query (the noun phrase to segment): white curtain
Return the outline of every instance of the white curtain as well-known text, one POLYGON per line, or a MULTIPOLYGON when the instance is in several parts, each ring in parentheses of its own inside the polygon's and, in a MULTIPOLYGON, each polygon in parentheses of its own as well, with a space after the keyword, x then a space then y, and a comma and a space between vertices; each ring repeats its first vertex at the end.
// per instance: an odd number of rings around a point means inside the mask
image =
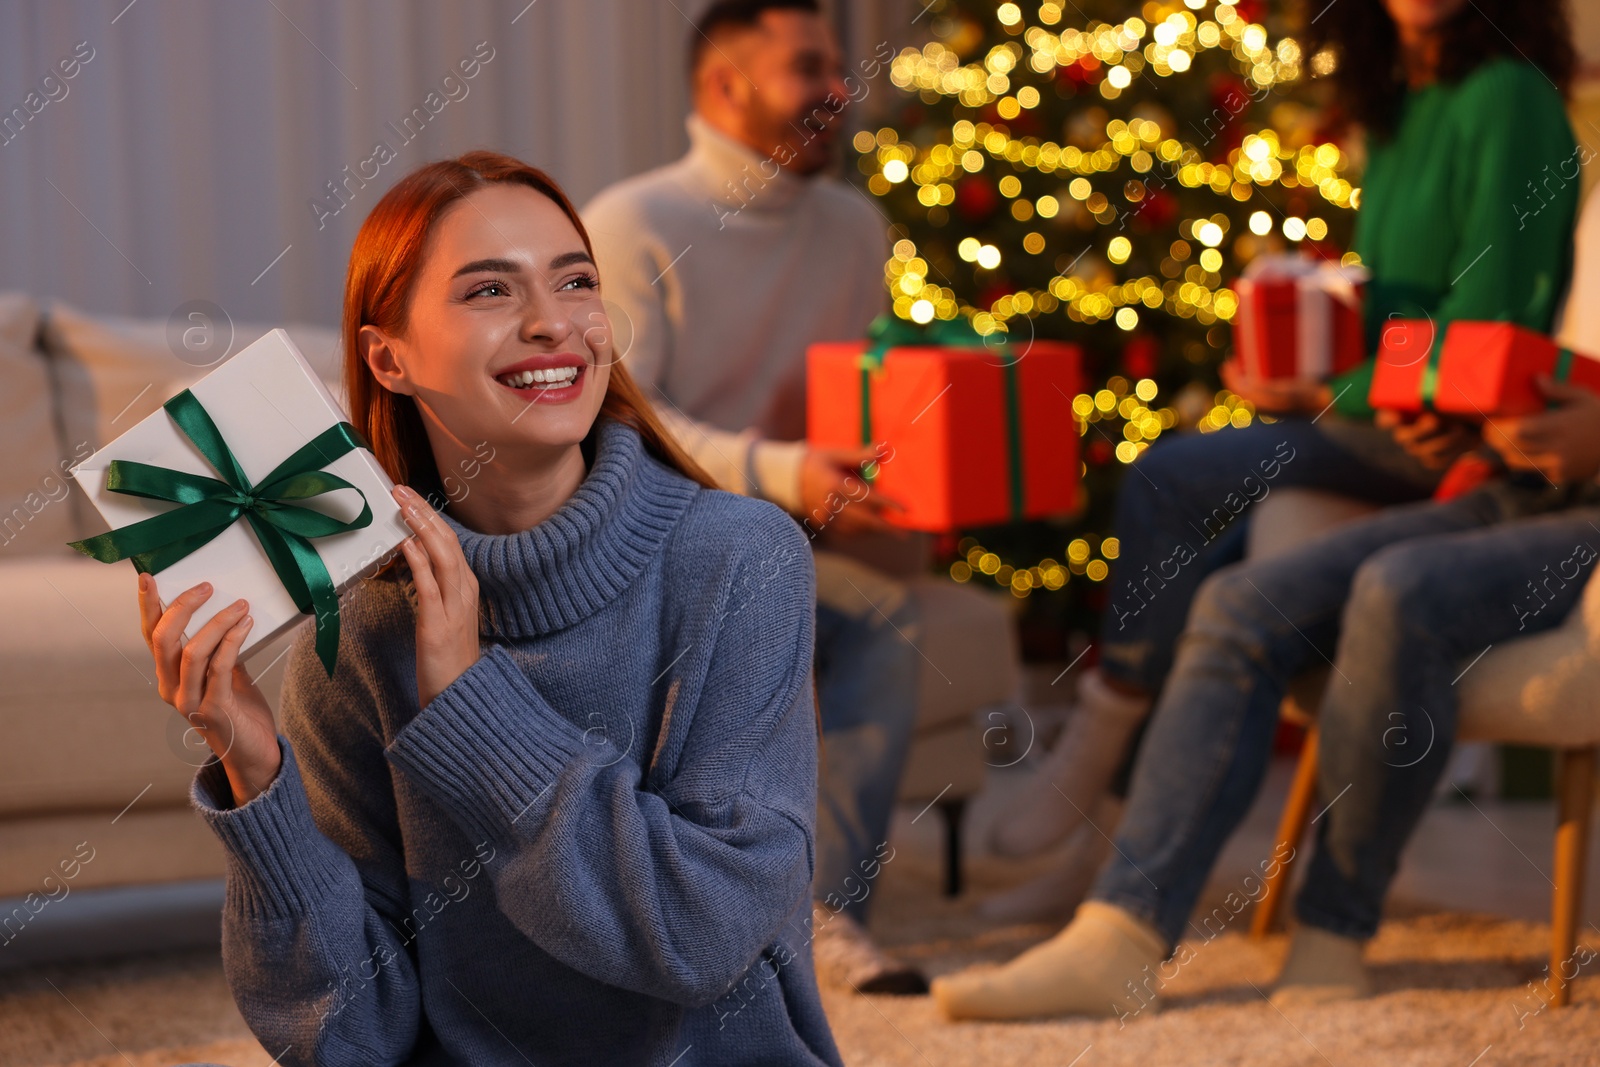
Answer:
MULTIPOLYGON (((190 300, 212 300, 236 320, 337 322, 347 255, 360 220, 394 180, 422 162, 479 147, 500 149, 549 170, 580 205, 606 184, 671 159, 686 147, 684 48, 705 0, 463 0, 449 3, 314 0, 8 0, 0 5, 0 287, 60 298, 92 311, 163 317, 190 300), (347 205, 336 212, 327 183, 342 184, 347 205), (394 151, 392 162, 373 162, 379 141, 394 151)), ((916 0, 872 0, 839 6, 833 12, 852 65, 886 41, 896 49, 927 36, 916 0)), ((893 92, 883 72, 858 121, 893 92)))

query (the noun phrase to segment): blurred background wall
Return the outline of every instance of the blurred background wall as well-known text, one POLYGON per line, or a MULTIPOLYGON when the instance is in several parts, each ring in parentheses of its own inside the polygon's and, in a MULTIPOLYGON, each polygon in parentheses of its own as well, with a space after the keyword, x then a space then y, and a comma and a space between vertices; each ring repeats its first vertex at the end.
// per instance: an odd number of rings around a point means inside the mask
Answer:
MULTIPOLYGON (((8 0, 0 6, 0 120, 36 91, 46 102, 36 113, 0 126, 0 288, 65 299, 89 311, 162 316, 192 298, 215 301, 236 320, 337 322, 346 259, 361 219, 397 177, 428 160, 484 146, 504 150, 551 172, 580 206, 606 184, 677 157, 687 148, 684 54, 693 23, 709 0, 460 0, 448 3, 377 0, 133 0, 8 0), (387 164, 373 153, 380 140, 395 153, 387 164), (61 60, 78 60, 74 77, 61 78, 61 60)), ((886 41, 896 50, 928 36, 913 0, 831 5, 850 66, 886 41)), ((864 104, 890 91, 885 66, 864 104)))
MULTIPOLYGON (((62 298, 90 311, 164 317, 186 300, 213 300, 236 320, 336 322, 346 258, 359 222, 393 180, 424 161, 487 145, 549 169, 580 205, 607 183, 672 159, 686 148, 684 49, 705 0, 461 0, 449 4, 379 0, 8 0, 0 6, 0 119, 37 91, 47 103, 25 121, 0 126, 0 288, 62 298), (74 77, 62 80, 58 63, 80 56, 74 77), (385 164, 373 152, 380 141, 395 152, 385 164), (476 61, 476 76, 463 79, 459 63, 476 61)), ((850 67, 886 43, 896 51, 929 38, 919 0, 834 0, 830 5, 850 67)), ((1591 67, 1600 59, 1600 0, 1573 0, 1579 44, 1591 67)), ((884 68, 850 121, 864 125, 893 94, 884 68)), ((1592 144, 1600 144, 1598 128, 1577 131, 1592 144)))

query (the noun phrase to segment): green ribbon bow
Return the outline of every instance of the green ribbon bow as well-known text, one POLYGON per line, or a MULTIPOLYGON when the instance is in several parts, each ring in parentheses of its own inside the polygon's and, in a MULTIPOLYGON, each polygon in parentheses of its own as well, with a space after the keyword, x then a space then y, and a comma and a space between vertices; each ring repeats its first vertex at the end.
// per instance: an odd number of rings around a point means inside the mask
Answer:
POLYGON ((1419 394, 1422 407, 1426 410, 1431 410, 1436 396, 1439 372, 1438 366, 1442 353, 1440 346, 1436 345, 1427 358, 1419 386, 1419 394))
POLYGON ((371 448, 352 424, 343 421, 325 430, 277 466, 258 486, 251 484, 208 413, 188 389, 162 405, 182 433, 197 447, 223 480, 133 461, 113 460, 108 464, 106 490, 179 503, 183 506, 115 530, 70 543, 78 552, 107 564, 130 558, 140 573, 157 573, 208 543, 243 516, 248 519, 273 568, 300 611, 317 616, 316 651, 330 677, 334 671, 339 635, 338 599, 331 576, 310 540, 369 526, 374 516, 363 492, 348 481, 319 468, 353 450, 371 448), (361 496, 364 508, 354 520, 344 522, 292 502, 347 488, 361 496))
MULTIPOLYGON (((882 370, 886 353, 894 347, 932 345, 966 349, 987 347, 984 337, 976 331, 966 317, 949 320, 936 319, 925 325, 918 325, 890 315, 879 315, 868 328, 869 347, 857 358, 860 375, 861 443, 869 446, 873 441, 871 410, 871 375, 882 370)), ((1007 342, 997 349, 1002 361, 1005 396, 1008 463, 1012 520, 1019 521, 1024 517, 1023 453, 1020 429, 1020 390, 1017 367, 1021 357, 1015 356, 1007 342)), ((869 483, 876 476, 875 464, 862 471, 869 483)))
MULTIPOLYGON (((1572 349, 1564 347, 1558 347, 1557 360, 1551 376, 1556 380, 1564 382, 1569 381, 1575 355, 1572 349)), ((1546 404, 1547 410, 1559 407, 1559 403, 1553 399, 1547 399, 1546 404)))
POLYGON ((1424 358, 1422 372, 1418 385, 1419 400, 1423 410, 1433 410, 1438 386, 1439 368, 1442 357, 1444 334, 1429 316, 1428 320, 1432 328, 1432 335, 1429 349, 1424 358))
POLYGON ((1571 372, 1574 356, 1573 350, 1563 347, 1558 349, 1558 356, 1553 375, 1556 380, 1567 381, 1571 372))

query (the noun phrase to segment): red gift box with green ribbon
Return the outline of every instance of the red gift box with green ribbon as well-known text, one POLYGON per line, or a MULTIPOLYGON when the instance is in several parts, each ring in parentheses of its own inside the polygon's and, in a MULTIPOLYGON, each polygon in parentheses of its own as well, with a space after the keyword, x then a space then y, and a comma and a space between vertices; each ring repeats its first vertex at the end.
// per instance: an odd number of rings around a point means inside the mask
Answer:
POLYGON ((1367 401, 1373 408, 1406 412, 1420 412, 1431 405, 1437 374, 1431 358, 1437 325, 1426 319, 1395 319, 1385 323, 1381 331, 1367 401))
POLYGON ((1600 392, 1600 361, 1561 347, 1548 336, 1512 323, 1462 320, 1450 323, 1442 344, 1434 351, 1435 324, 1427 320, 1400 320, 1387 324, 1382 332, 1368 401, 1373 407, 1413 412, 1426 409, 1470 419, 1526 416, 1549 406, 1535 379, 1541 374, 1600 392))
POLYGON ((1547 401, 1535 378, 1542 374, 1600 393, 1600 361, 1562 347, 1547 336, 1511 323, 1462 321, 1450 324, 1439 359, 1439 370, 1433 405, 1438 412, 1478 418, 1526 416, 1547 408, 1547 401))
POLYGON ((1003 335, 979 336, 965 319, 921 326, 884 317, 873 324, 866 341, 813 344, 807 352, 808 442, 815 447, 856 447, 882 442, 888 446, 869 476, 873 489, 904 505, 904 513, 888 512, 904 528, 935 532, 1069 513, 1077 506, 1080 475, 1078 426, 1070 403, 1081 387, 1081 353, 1076 345, 1038 340, 1005 343, 1003 335))

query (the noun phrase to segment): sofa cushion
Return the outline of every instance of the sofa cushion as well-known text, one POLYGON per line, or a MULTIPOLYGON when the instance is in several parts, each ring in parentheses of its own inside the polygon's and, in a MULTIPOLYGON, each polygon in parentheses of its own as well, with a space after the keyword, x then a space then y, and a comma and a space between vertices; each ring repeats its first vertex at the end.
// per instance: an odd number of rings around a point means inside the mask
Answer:
POLYGON ((923 575, 906 584, 917 603, 921 630, 915 642, 919 663, 917 731, 924 732, 961 722, 976 735, 975 714, 980 708, 1016 700, 1021 686, 1020 652, 1014 616, 1018 602, 1014 597, 955 582, 943 575, 923 575))
MULTIPOLYGON (((22 818, 0 818, 0 854, 8 859, 0 869, 0 898, 13 905, 32 892, 64 902, 83 890, 221 877, 226 873, 226 854, 217 836, 190 805, 157 807, 146 793, 124 813, 102 811, 53 814, 22 818)), ((54 909, 36 900, 29 911, 0 910, 0 940, 24 938, 35 908, 41 921, 54 909)), ((17 940, 17 948, 27 947, 28 940, 17 940)))
POLYGON ((1368 516, 1380 510, 1377 504, 1323 490, 1299 488, 1279 488, 1255 504, 1246 536, 1246 556, 1253 560, 1265 559, 1295 550, 1336 526, 1368 516))
MULTIPOLYGON (((72 553, 63 558, 0 559, 0 617, 29 623, 10 627, 0 649, 0 737, 0 820, 42 812, 118 811, 142 792, 140 806, 184 805, 193 774, 211 755, 173 708, 158 698, 152 659, 139 626, 136 573, 131 563, 104 564, 72 553)), ((279 654, 292 643, 297 627, 245 661, 273 708, 277 707, 285 665, 279 654)), ((157 589, 166 600, 182 590, 163 589, 157 575, 157 589)))
POLYGON ((0 554, 6 558, 39 553, 72 554, 66 542, 78 536, 71 481, 65 470, 88 455, 88 450, 76 455, 63 448, 55 417, 48 363, 33 346, 39 324, 39 306, 33 298, 21 293, 0 293, 0 451, 0 554))
MULTIPOLYGON (((69 442, 88 441, 96 450, 160 407, 167 399, 203 376, 214 366, 199 366, 178 358, 168 340, 168 325, 164 319, 91 315, 64 303, 52 302, 43 312, 41 347, 55 369, 64 431, 69 442)), ((315 326, 293 325, 284 327, 321 378, 331 383, 341 376, 338 331, 315 326)), ((235 324, 231 352, 237 352, 269 331, 273 325, 235 324)))
POLYGON ((1496 643, 1476 660, 1462 663, 1458 733, 1463 740, 1485 740, 1505 743, 1575 747, 1600 744, 1600 715, 1595 715, 1593 695, 1600 686, 1600 582, 1587 581, 1581 602, 1570 611, 1561 625, 1545 631, 1496 643))
POLYGON ((971 721, 956 721, 931 730, 919 730, 909 751, 896 788, 896 795, 899 802, 923 804, 939 799, 952 801, 977 795, 985 786, 987 767, 999 765, 994 753, 986 750, 984 737, 971 721))

